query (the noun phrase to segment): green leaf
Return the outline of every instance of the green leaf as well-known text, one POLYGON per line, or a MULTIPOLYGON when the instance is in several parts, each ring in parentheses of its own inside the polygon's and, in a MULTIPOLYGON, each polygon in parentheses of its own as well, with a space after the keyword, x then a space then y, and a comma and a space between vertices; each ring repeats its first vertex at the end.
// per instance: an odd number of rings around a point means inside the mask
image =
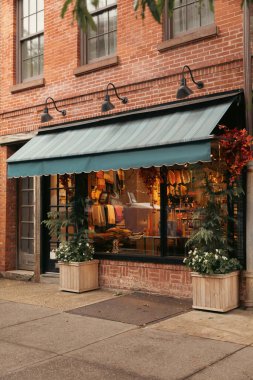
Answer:
POLYGON ((157 3, 153 0, 146 0, 147 4, 147 5, 149 8, 152 15, 157 22, 160 23, 161 14, 158 8, 157 3))
POLYGON ((169 17, 172 17, 174 8, 174 5, 175 1, 173 0, 167 0, 168 2, 168 11, 169 17))
POLYGON ((133 3, 133 8, 135 12, 138 10, 139 6, 139 0, 134 0, 133 3))
POLYGON ((74 0, 66 0, 63 5, 62 9, 61 10, 61 18, 64 18, 66 12, 69 6, 72 2, 74 0))

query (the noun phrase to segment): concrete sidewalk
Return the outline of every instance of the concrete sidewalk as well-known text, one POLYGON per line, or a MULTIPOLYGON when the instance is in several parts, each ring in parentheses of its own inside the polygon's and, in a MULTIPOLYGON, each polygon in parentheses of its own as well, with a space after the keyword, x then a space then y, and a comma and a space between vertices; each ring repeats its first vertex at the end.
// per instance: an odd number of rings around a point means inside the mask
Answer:
POLYGON ((240 380, 253 379, 253 312, 239 309, 223 314, 204 312, 194 310, 141 328, 136 325, 66 313, 67 310, 114 298, 117 292, 101 290, 80 294, 60 292, 57 284, 35 283, 0 279, 0 379, 60 379, 103 379, 137 380, 152 379, 166 380, 175 379, 219 379, 240 380))

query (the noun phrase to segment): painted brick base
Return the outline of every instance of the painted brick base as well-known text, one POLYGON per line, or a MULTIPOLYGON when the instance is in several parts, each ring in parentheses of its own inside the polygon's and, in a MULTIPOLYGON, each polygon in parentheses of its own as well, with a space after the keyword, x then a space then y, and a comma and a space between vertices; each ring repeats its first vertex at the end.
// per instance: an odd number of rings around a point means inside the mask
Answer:
POLYGON ((149 263, 131 262, 104 260, 100 260, 100 286, 106 288, 146 291, 179 298, 192 298, 192 289, 190 271, 182 265, 173 265, 149 263))

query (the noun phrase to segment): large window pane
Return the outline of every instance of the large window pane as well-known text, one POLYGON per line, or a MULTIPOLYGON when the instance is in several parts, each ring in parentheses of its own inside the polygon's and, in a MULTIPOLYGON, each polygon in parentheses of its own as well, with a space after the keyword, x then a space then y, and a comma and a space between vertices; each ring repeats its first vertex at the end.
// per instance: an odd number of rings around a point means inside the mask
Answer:
POLYGON ((28 240, 24 239, 21 239, 20 243, 20 247, 21 251, 26 252, 28 252, 28 249, 29 245, 28 240))
POLYGON ((38 12, 44 9, 44 0, 37 0, 37 10, 38 12))
POLYGON ((28 15, 29 9, 29 0, 23 0, 22 15, 24 17, 28 15))
POLYGON ((37 16, 37 32, 39 32, 43 31, 44 27, 44 12, 42 11, 38 13, 37 16))
POLYGON ((117 37, 117 33, 115 32, 113 32, 109 34, 109 54, 114 54, 116 51, 117 37))
POLYGON ((20 15, 21 33, 22 41, 20 40, 21 47, 20 52, 19 61, 21 76, 20 80, 26 80, 37 76, 43 72, 43 35, 42 35, 44 28, 44 0, 22 0, 22 11, 20 15), (36 57, 37 58, 27 60, 32 57, 36 57), (39 54, 42 57, 38 57, 39 54))
POLYGON ((37 31, 37 25, 36 18, 36 14, 32 15, 29 18, 29 34, 35 34, 37 31))
POLYGON ((31 44, 29 39, 28 41, 24 41, 24 43, 22 45, 22 55, 24 60, 25 60, 31 57, 31 44))
POLYGON ((107 6, 114 5, 118 4, 117 3, 117 0, 107 0, 107 6))
POLYGON ((31 60, 27 60, 22 63, 22 79, 24 80, 30 78, 32 75, 31 60))
POLYGON ((36 0, 30 0, 30 10, 29 8, 30 12, 29 11, 30 15, 36 13, 36 0))
POLYGON ((214 22, 214 12, 210 11, 210 5, 208 0, 203 0, 201 7, 201 26, 210 24, 214 22))
POLYGON ((97 40, 95 39, 90 39, 88 42, 88 61, 91 61, 97 57, 96 46, 96 44, 97 40))
POLYGON ((44 35, 40 36, 39 41, 39 54, 43 55, 44 53, 44 36, 42 36, 44 35))
POLYGON ((98 38, 97 53, 97 57, 102 57, 108 55, 108 35, 104 35, 104 36, 98 38))
POLYGON ((88 38, 91 38, 96 37, 98 28, 98 16, 94 16, 93 19, 94 22, 97 27, 97 29, 93 30, 95 29, 92 29, 89 25, 88 28, 88 38))
POLYGON ((90 181, 89 198, 93 201, 86 213, 89 215, 89 229, 94 239, 95 249, 98 252, 105 252, 118 254, 143 255, 155 255, 160 254, 160 235, 159 231, 160 213, 160 188, 156 184, 156 199, 147 190, 138 170, 132 170, 124 171, 120 170, 118 171, 101 172, 97 174, 94 173, 90 174, 90 181))
POLYGON ((209 0, 203 0, 200 5, 200 1, 196 0, 176 0, 174 3, 173 19, 169 19, 169 25, 168 36, 172 37, 184 32, 190 31, 198 28, 202 26, 208 25, 212 23, 214 19, 214 14, 210 9, 209 0), (170 27, 172 22, 172 28, 170 27))
POLYGON ((199 4, 197 3, 192 3, 194 4, 189 5, 187 9, 187 30, 194 29, 200 26, 200 13, 199 4))
POLYGON ((186 29, 186 9, 184 8, 175 9, 175 10, 173 14, 173 34, 174 36, 181 32, 184 32, 186 29))
POLYGON ((39 51, 38 50, 38 38, 35 38, 30 41, 31 45, 32 57, 38 56, 39 51))
POLYGON ((32 76, 37 76, 39 73, 39 61, 38 57, 36 57, 32 59, 32 76))
POLYGON ((24 206, 21 210, 21 220, 24 221, 30 221, 29 212, 29 208, 25 207, 24 206))
POLYGON ((104 34, 108 32, 108 13, 106 12, 107 13, 102 13, 102 14, 98 16, 98 34, 101 35, 99 34, 104 34))
MULTIPOLYGON (((99 3, 99 9, 103 10, 99 12, 93 9, 93 19, 97 26, 97 30, 92 30, 89 26, 86 41, 87 46, 86 51, 87 56, 85 58, 86 61, 84 63, 90 62, 96 59, 100 58, 105 57, 116 52, 116 46, 117 40, 116 36, 117 24, 117 9, 111 6, 116 5, 116 0, 111 1, 101 0, 99 3)), ((88 6, 90 6, 90 2, 88 2, 88 6)))
POLYGON ((27 17, 23 19, 22 22, 22 37, 25 37, 29 35, 29 18, 27 17))
POLYGON ((109 31, 113 31, 117 29, 117 11, 118 10, 114 9, 109 12, 109 31))

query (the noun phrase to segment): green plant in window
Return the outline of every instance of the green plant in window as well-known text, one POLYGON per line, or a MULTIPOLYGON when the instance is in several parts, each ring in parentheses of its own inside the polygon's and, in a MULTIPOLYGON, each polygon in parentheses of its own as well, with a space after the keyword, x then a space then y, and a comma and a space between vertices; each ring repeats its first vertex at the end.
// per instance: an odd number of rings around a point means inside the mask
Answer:
POLYGON ((71 261, 78 262, 91 260, 94 254, 93 241, 88 236, 88 232, 85 219, 85 211, 84 207, 85 203, 83 198, 79 196, 74 196, 70 205, 68 213, 64 212, 50 212, 47 214, 48 218, 42 222, 47 228, 51 237, 57 237, 60 242, 59 246, 51 251, 52 255, 56 257, 59 261, 63 261, 67 262, 71 261), (71 227, 73 228, 74 232, 66 236, 65 227, 71 227))

